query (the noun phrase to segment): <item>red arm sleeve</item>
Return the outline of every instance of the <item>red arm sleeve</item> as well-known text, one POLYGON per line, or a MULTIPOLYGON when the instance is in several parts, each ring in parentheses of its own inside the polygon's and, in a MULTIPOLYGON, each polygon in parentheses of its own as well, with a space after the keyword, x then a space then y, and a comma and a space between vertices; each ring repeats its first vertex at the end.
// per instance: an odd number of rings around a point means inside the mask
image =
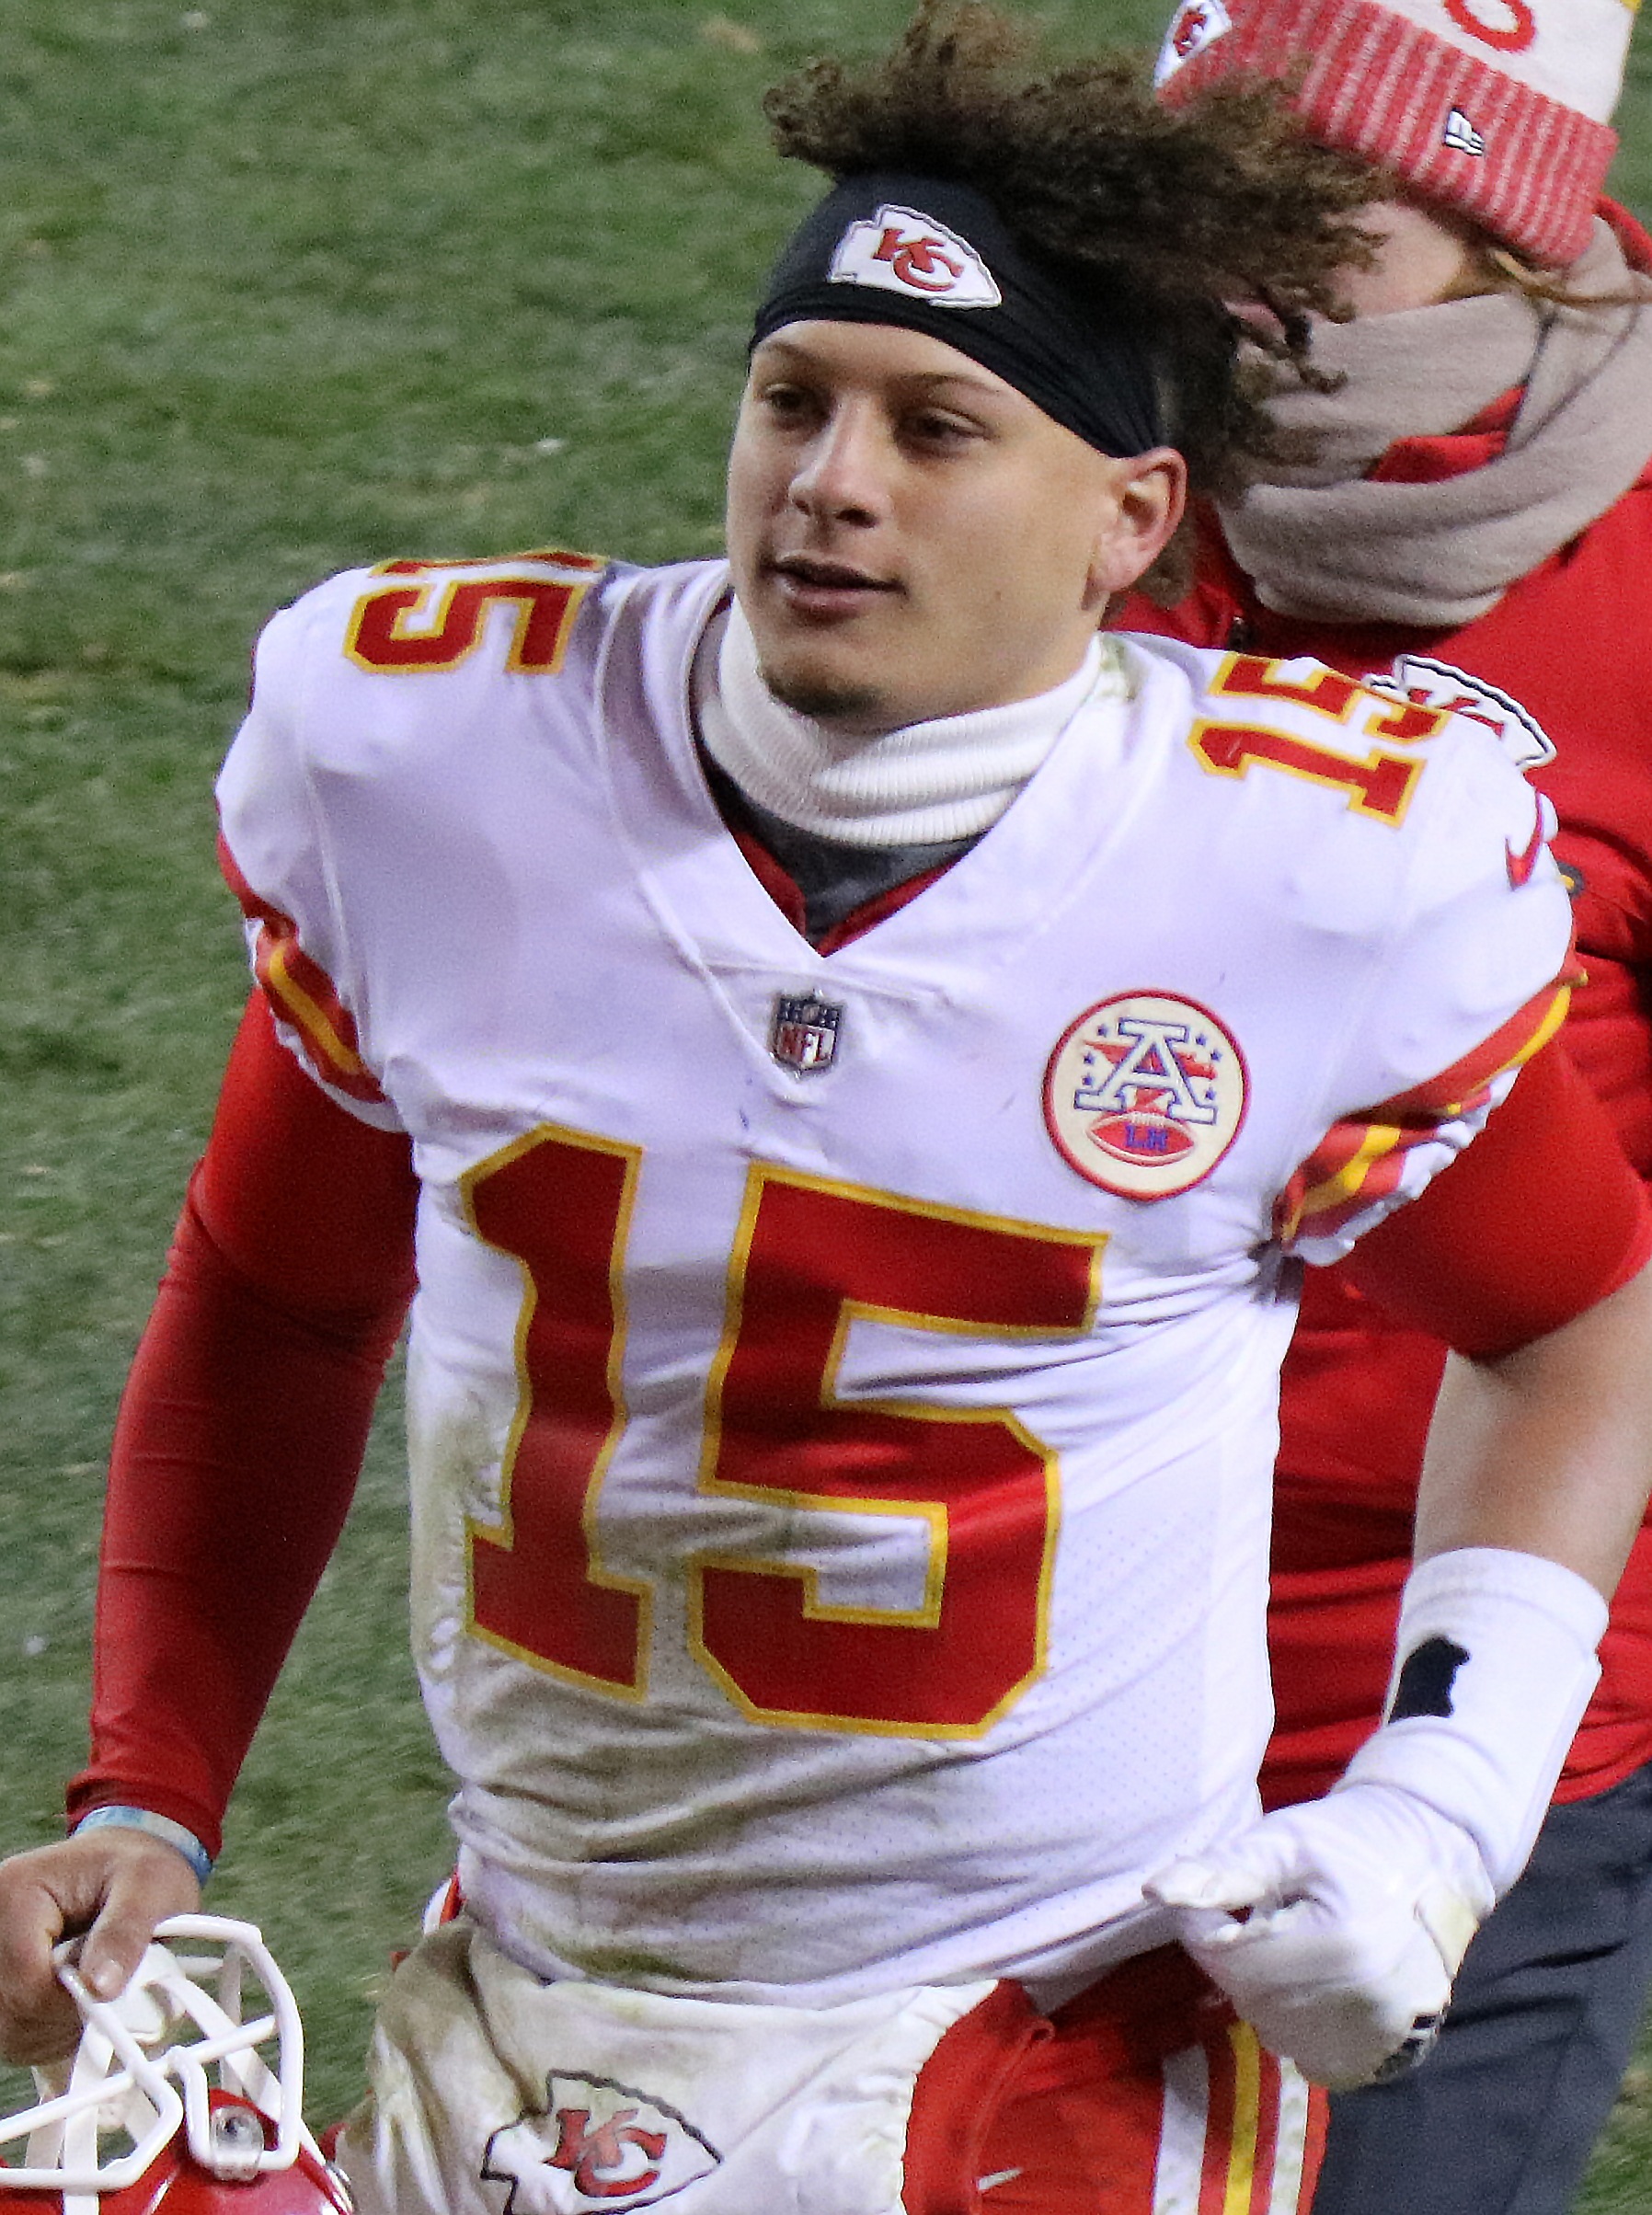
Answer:
POLYGON ((1395 1315, 1472 1357, 1492 1359, 1559 1326, 1623 1283, 1652 1257, 1652 1210, 1600 1103, 1577 1074, 1562 1045, 1554 1042, 1533 1057, 1474 1142, 1415 1200, 1362 1237, 1341 1266, 1348 1277, 1395 1315))
POLYGON ((255 995, 236 1037, 207 1152, 193 1176, 160 1291, 122 1396, 111 1458, 98 1600, 90 1765, 69 1788, 71 1820, 101 1804, 139 1804, 185 1825, 215 1855, 227 1796, 300 1620, 335 1544, 352 1495, 375 1399, 411 1291, 415 1182, 407 1139, 364 1125, 327 1097, 279 1043, 261 995, 255 995))

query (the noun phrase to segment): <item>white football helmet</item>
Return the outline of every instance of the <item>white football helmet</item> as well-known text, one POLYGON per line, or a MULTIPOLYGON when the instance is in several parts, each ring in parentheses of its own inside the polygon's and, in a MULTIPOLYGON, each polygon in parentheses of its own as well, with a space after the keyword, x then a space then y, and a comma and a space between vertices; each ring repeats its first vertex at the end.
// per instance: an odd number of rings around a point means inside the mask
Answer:
POLYGON ((302 2120, 303 2037, 293 1995, 254 1925, 216 1916, 189 1914, 163 1921, 126 1991, 112 2003, 96 2000, 77 1975, 78 1938, 57 1948, 58 1975, 83 2019, 82 2036, 72 2061, 36 2074, 37 2102, 0 2120, 0 2215, 351 2215, 348 2191, 302 2120), (20 2166, 4 2151, 25 2140, 20 2166))

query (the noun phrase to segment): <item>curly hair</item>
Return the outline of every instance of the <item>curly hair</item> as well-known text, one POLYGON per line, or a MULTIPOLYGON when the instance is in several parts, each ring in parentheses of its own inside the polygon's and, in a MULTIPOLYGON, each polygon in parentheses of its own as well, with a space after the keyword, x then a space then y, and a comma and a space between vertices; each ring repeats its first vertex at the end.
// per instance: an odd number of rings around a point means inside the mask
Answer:
MULTIPOLYGON (((819 59, 770 90, 763 103, 778 152, 839 178, 871 171, 904 171, 968 184, 987 197, 1025 249, 1059 268, 1064 281, 1124 302, 1156 338, 1154 364, 1169 421, 1196 493, 1230 498, 1282 448, 1260 398, 1270 357, 1316 384, 1309 352, 1311 315, 1339 315, 1332 281, 1339 267, 1370 260, 1372 245, 1356 217, 1372 195, 1369 168, 1309 141, 1273 89, 1224 84, 1176 111, 1156 105, 1139 58, 1118 52, 1038 70, 1031 34, 981 0, 922 0, 894 52, 865 65, 819 59)), ((1178 539, 1143 583, 1160 594, 1175 593, 1187 573, 1187 546, 1178 539)))

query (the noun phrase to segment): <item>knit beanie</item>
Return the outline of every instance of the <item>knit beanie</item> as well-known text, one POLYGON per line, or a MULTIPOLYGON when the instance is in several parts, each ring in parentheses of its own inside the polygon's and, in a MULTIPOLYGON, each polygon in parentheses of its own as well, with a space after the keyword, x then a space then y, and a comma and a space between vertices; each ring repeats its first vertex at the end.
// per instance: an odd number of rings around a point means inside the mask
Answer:
POLYGON ((1157 64, 1160 97, 1173 106, 1215 82, 1239 75, 1285 81, 1290 101, 1316 141, 1385 167, 1427 200, 1458 212, 1543 264, 1566 265, 1585 251, 1596 205, 1617 141, 1608 122, 1621 91, 1635 0, 1180 0, 1157 64))

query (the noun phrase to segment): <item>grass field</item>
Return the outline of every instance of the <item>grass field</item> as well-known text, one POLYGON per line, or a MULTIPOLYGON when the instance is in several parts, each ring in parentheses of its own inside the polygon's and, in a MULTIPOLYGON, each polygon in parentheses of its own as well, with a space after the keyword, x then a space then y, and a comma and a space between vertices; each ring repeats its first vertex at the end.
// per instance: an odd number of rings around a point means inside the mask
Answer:
MULTIPOLYGON (((267 612, 330 569, 397 552, 462 556, 558 539, 648 559, 701 553, 719 544, 719 472, 753 280, 811 189, 767 155, 756 99, 770 76, 816 50, 881 43, 904 17, 904 0, 728 0, 726 15, 686 0, 3 0, 0 45, 0 1847, 54 1835, 63 1777, 80 1762, 101 1464, 116 1398, 245 985, 236 929, 212 865, 211 775, 244 698, 247 647, 267 612)), ((261 1921, 297 1985, 312 2034, 314 2115, 325 2119, 349 2102, 381 1965, 444 1867, 443 1780, 418 1716, 405 1649, 403 1509, 393 1407, 386 1409, 357 1511, 259 1740, 237 1801, 214 1902, 261 1921)), ((1593 2215, 1627 2215, 1652 2203, 1652 2076, 1635 2075, 1590 2189, 1593 2215)), ((1038 11, 1063 39, 1153 37, 1160 11, 1143 0, 1066 0, 1038 11)), ((1625 111, 1624 196, 1652 205, 1652 85, 1642 51, 1625 111)))

